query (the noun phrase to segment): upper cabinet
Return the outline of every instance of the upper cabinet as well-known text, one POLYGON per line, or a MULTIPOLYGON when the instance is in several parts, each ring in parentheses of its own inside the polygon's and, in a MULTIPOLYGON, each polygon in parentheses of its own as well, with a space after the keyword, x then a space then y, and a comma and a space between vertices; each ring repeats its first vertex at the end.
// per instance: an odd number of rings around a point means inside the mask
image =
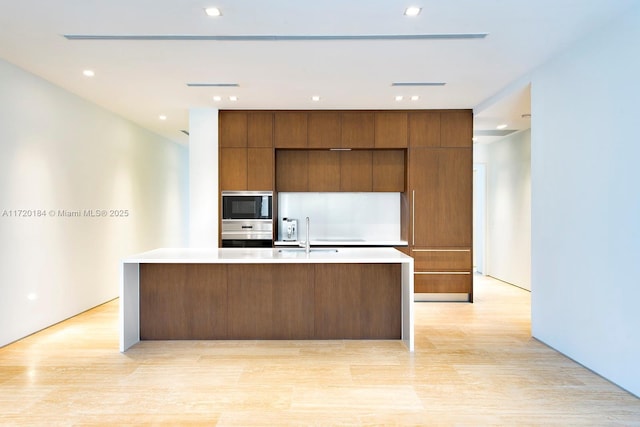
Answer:
POLYGON ((341 112, 341 132, 340 147, 356 149, 363 148, 374 148, 375 142, 375 128, 374 130, 375 117, 373 112, 353 111, 355 112, 341 112))
POLYGON ((219 111, 219 146, 228 148, 231 147, 247 147, 247 141, 248 113, 244 111, 225 111, 219 111))
POLYGON ((441 112, 423 111, 419 112, 413 112, 409 113, 409 121, 408 125, 409 129, 409 147, 440 147, 441 119, 441 112))
POLYGON ((409 113, 408 127, 409 131, 409 146, 413 148, 417 147, 446 148, 472 148, 473 123, 471 110, 442 110, 440 111, 413 111, 409 113))
POLYGON ((375 148, 407 148, 407 124, 408 116, 406 112, 386 111, 384 112, 375 112, 375 148))
POLYGON ((440 135, 441 147, 454 148, 472 148, 473 126, 472 110, 452 110, 441 113, 440 125, 440 135))
POLYGON ((340 144, 341 128, 341 118, 340 113, 329 111, 316 111, 308 113, 307 121, 308 123, 308 141, 307 146, 311 149, 322 149, 339 148, 340 144))
POLYGON ((308 119, 306 111, 278 111, 274 113, 275 141, 275 148, 307 148, 308 142, 308 119))
POLYGON ((226 111, 219 112, 219 182, 221 191, 236 190, 273 190, 274 186, 273 118, 273 113, 266 111, 226 111))
POLYGON ((274 113, 266 111, 247 112, 247 147, 256 147, 269 148, 273 147, 274 113))

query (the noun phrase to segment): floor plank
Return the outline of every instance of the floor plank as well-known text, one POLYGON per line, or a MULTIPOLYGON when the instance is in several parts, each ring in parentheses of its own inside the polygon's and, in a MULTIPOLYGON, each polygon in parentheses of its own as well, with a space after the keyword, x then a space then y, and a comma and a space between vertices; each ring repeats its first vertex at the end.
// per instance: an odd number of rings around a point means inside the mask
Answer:
POLYGON ((135 346, 125 354, 118 353, 118 300, 114 301, 0 349, 0 425, 222 425, 598 425, 640 426, 640 400, 534 339, 530 335, 530 293, 492 279, 477 276, 475 303, 416 303, 416 352, 411 355, 399 341, 146 341, 135 346))

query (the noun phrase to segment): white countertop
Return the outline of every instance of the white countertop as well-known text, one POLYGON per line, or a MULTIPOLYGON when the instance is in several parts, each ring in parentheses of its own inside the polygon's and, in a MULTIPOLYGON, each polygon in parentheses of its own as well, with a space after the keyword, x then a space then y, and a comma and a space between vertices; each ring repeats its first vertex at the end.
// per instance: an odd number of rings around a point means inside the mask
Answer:
MULTIPOLYGON (((401 240, 385 241, 379 240, 367 240, 337 239, 320 239, 316 240, 311 240, 311 246, 361 246, 365 247, 369 246, 374 247, 382 246, 393 247, 399 247, 408 246, 408 242, 401 240)), ((298 246, 298 241, 283 241, 281 240, 273 242, 275 246, 298 246)))
POLYGON ((331 248, 323 247, 321 248, 312 248, 311 253, 307 254, 302 248, 194 248, 161 248, 137 254, 132 255, 122 260, 123 263, 206 263, 217 264, 234 263, 238 264, 245 263, 411 263, 414 259, 391 247, 383 247, 331 248))

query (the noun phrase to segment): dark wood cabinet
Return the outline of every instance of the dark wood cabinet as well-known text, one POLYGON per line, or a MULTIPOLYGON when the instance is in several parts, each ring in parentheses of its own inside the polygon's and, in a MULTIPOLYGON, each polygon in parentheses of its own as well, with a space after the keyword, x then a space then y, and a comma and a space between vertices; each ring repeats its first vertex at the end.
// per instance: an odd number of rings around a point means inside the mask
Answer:
POLYGON ((473 126, 473 120, 471 110, 455 110, 441 113, 441 147, 453 147, 472 148, 473 126))
POLYGON ((221 191, 229 191, 234 190, 236 191, 247 190, 247 148, 221 148, 219 152, 219 184, 221 191))
POLYGON ((417 247, 432 247, 471 246, 472 230, 472 149, 439 149, 419 148, 412 149, 409 156, 411 176, 413 227, 411 243, 417 247))
POLYGON ((372 191, 372 150, 353 150, 351 151, 344 151, 340 152, 341 156, 340 169, 340 191, 349 192, 368 192, 372 191))
POLYGON ((313 149, 318 149, 341 148, 341 115, 337 112, 323 111, 308 112, 308 148, 313 149))
POLYGON ((405 187, 406 175, 405 158, 406 150, 376 150, 372 152, 372 190, 375 192, 405 192, 405 187))
POLYGON ((172 264, 153 263, 140 265, 140 339, 145 340, 282 339, 402 339, 402 268, 400 264, 337 264, 333 263, 305 264, 296 263, 278 264, 172 264))
POLYGON ((274 113, 274 144, 276 148, 307 148, 308 143, 307 139, 308 135, 308 131, 307 112, 303 111, 297 112, 284 112, 280 111, 274 113))
POLYGON ((358 111, 354 112, 341 112, 341 148, 361 149, 374 148, 375 144, 375 117, 373 112, 363 112, 358 111))
POLYGON ((273 113, 267 112, 237 111, 221 111, 219 117, 219 185, 221 191, 264 190, 273 190, 274 186, 273 131, 273 113))
POLYGON ((247 147, 247 128, 248 130, 247 112, 243 111, 219 111, 219 147, 247 147))
POLYGON ((276 150, 276 190, 284 192, 301 192, 308 191, 308 150, 276 150))
POLYGON ((409 113, 409 147, 431 147, 435 148, 440 146, 441 120, 441 116, 440 112, 426 111, 422 111, 418 112, 413 112, 409 113))
POLYGON ((471 302, 473 294, 472 261, 471 257, 472 235, 472 148, 411 148, 409 156, 411 203, 410 213, 411 223, 411 255, 416 259, 414 283, 414 291, 418 293, 467 293, 471 302))
POLYGON ((315 192, 330 192, 339 191, 341 175, 340 167, 341 159, 341 152, 337 151, 321 150, 310 150, 308 153, 308 191, 315 192))
POLYGON ((273 131, 274 127, 273 120, 273 112, 260 112, 249 112, 247 118, 247 147, 260 147, 264 148, 269 147, 273 147, 273 131))
POLYGON ((407 112, 384 111, 386 112, 375 112, 375 148, 407 148, 408 121, 407 112))
POLYGON ((274 152, 272 148, 247 148, 247 183, 246 190, 265 191, 272 191, 274 188, 274 152))

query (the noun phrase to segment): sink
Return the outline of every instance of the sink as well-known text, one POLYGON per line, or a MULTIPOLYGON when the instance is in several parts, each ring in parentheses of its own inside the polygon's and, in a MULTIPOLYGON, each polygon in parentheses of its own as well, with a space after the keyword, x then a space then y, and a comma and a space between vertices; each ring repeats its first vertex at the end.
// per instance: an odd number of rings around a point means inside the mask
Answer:
MULTIPOLYGON (((316 252, 325 253, 337 253, 339 249, 331 248, 311 248, 310 251, 312 253, 318 253, 316 252)), ((280 251, 277 252, 284 253, 303 253, 305 252, 305 248, 299 248, 295 247, 297 248, 284 248, 278 250, 280 251)))

